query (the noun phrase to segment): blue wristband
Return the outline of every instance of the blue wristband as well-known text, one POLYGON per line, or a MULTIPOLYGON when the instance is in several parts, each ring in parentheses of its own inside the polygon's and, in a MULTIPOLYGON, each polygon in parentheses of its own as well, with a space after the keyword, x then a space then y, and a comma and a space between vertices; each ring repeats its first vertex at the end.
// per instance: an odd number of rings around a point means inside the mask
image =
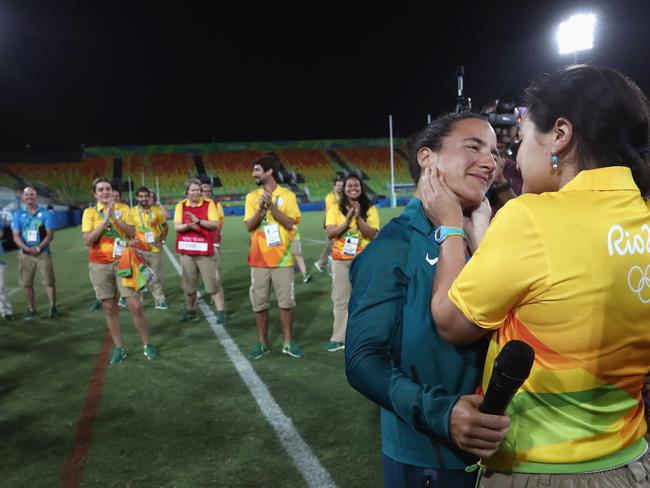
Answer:
POLYGON ((455 227, 439 226, 441 227, 437 227, 434 233, 434 239, 438 244, 442 244, 442 243, 447 237, 455 235, 462 237, 464 239, 466 239, 466 235, 463 229, 455 227))

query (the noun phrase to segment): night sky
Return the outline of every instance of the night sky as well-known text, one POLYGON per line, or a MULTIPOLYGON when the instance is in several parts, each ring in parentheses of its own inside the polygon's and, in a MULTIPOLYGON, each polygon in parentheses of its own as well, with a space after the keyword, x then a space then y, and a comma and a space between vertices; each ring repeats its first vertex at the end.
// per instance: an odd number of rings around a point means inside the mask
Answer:
POLYGON ((545 1, 533 2, 450 2, 448 8, 437 2, 424 9, 400 11, 401 5, 393 2, 390 16, 373 8, 335 8, 310 16, 277 12, 267 18, 258 12, 209 7, 197 2, 182 3, 121 6, 118 2, 40 3, 24 0, 16 3, 0 2, 0 150, 14 150, 30 144, 33 151, 73 149, 79 146, 315 139, 328 138, 387 137, 387 114, 393 114, 396 136, 408 136, 426 122, 426 116, 453 110, 456 96, 456 67, 463 63, 466 71, 465 87, 476 108, 503 94, 518 94, 530 81, 573 60, 572 56, 559 56, 554 35, 559 22, 577 11, 594 11, 598 16, 594 49, 579 59, 615 67, 632 77, 646 93, 650 93, 650 1, 572 2, 545 1))

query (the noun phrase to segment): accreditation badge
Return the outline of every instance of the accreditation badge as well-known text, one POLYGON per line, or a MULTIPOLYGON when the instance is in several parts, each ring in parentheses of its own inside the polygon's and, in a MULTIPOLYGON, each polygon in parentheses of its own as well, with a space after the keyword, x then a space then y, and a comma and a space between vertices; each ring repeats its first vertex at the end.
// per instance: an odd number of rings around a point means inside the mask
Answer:
POLYGON ((34 229, 28 229, 26 234, 27 242, 30 243, 38 243, 39 240, 38 235, 38 231, 34 229))
POLYGON ((113 257, 116 258, 121 257, 126 247, 126 242, 120 238, 116 238, 114 241, 113 253, 113 257))
POLYGON ((345 238, 345 243, 343 253, 347 256, 352 256, 352 257, 356 256, 357 251, 359 242, 358 236, 354 235, 347 235, 345 238))
POLYGON ((266 224, 264 227, 265 236, 267 244, 267 246, 272 247, 280 246, 282 244, 280 236, 279 227, 280 226, 276 223, 272 224, 266 224))

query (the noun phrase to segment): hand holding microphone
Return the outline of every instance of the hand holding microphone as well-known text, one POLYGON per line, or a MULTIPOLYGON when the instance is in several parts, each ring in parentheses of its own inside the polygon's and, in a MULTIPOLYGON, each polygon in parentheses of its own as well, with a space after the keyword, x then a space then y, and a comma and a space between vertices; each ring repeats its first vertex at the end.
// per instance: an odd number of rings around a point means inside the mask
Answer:
POLYGON ((457 446, 466 451, 482 458, 487 458, 494 454, 507 433, 511 421, 504 413, 510 401, 529 375, 534 359, 534 351, 527 343, 513 339, 506 344, 495 360, 493 371, 485 397, 474 395, 461 396, 452 409, 449 428, 452 439, 457 446))

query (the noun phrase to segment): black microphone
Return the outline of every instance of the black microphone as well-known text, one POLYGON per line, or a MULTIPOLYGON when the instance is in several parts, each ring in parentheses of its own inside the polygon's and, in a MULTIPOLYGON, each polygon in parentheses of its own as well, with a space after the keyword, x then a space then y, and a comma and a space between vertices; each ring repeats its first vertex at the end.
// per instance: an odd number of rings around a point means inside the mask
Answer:
POLYGON ((483 402, 479 408, 479 412, 496 415, 503 415, 508 405, 517 391, 529 376, 535 357, 534 351, 527 343, 517 340, 507 342, 494 361, 493 370, 483 402))

